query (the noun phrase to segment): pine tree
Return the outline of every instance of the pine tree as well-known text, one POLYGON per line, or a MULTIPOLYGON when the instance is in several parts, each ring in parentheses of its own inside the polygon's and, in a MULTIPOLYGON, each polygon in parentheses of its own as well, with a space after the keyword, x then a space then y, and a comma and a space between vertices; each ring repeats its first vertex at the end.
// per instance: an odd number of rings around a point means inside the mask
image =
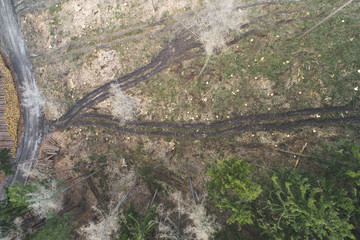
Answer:
POLYGON ((47 220, 45 225, 41 230, 37 231, 34 235, 30 236, 29 240, 43 240, 47 239, 56 240, 70 240, 74 239, 75 235, 76 223, 77 222, 71 221, 71 214, 67 213, 62 216, 63 217, 56 216, 47 220))
POLYGON ((207 184, 207 190, 210 197, 221 211, 226 211, 230 213, 230 215, 227 221, 230 224, 236 222, 240 229, 243 224, 253 224, 253 214, 250 208, 249 203, 255 200, 259 196, 262 191, 260 185, 253 181, 253 168, 246 159, 230 158, 232 159, 221 161, 210 166, 208 173, 212 179, 207 184))
POLYGON ((6 148, 0 150, 0 170, 4 171, 5 175, 10 175, 14 173, 12 169, 11 156, 11 150, 6 148))
POLYGON ((354 210, 354 206, 352 200, 347 196, 347 192, 341 188, 337 188, 333 185, 324 179, 316 180, 311 177, 307 174, 294 169, 288 170, 280 169, 276 169, 267 183, 263 186, 264 190, 264 196, 259 199, 257 209, 257 225, 262 229, 263 233, 273 239, 356 239, 351 232, 353 228, 349 221, 351 215, 354 210))

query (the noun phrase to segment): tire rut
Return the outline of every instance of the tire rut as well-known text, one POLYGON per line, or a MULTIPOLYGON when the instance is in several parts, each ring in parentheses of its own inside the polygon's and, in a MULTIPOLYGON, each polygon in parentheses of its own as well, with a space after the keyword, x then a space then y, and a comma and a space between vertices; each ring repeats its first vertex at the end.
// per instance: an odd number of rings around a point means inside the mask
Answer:
MULTIPOLYGON (((163 48, 150 62, 150 63, 128 74, 105 84, 87 94, 73 105, 62 117, 50 123, 50 127, 61 129, 65 127, 78 114, 84 109, 93 107, 96 104, 104 100, 110 96, 109 91, 111 85, 116 84, 120 86, 122 90, 124 90, 137 85, 153 76, 176 61, 188 60, 205 52, 201 44, 191 30, 186 29, 180 24, 176 24, 170 27, 173 30, 177 32, 176 37, 170 42, 166 44, 163 48), (201 49, 194 53, 190 51, 196 48, 201 49)), ((248 23, 242 25, 239 29, 246 29, 251 25, 262 21, 265 22, 267 14, 255 18, 248 23)), ((255 34, 258 32, 253 29, 238 36, 227 44, 232 45, 251 34, 255 34)), ((286 14, 286 11, 279 11, 276 15, 286 14)))
POLYGON ((192 130, 192 132, 183 132, 178 129, 172 132, 168 131, 158 130, 153 130, 137 129, 130 127, 125 126, 121 126, 117 124, 104 122, 94 121, 84 121, 80 120, 73 124, 75 126, 97 126, 109 128, 122 133, 137 135, 160 136, 164 137, 185 138, 211 138, 237 134, 243 132, 273 131, 280 131, 289 130, 300 127, 309 126, 322 126, 332 124, 356 124, 360 123, 360 116, 357 115, 355 116, 319 119, 317 118, 310 118, 298 120, 291 120, 276 122, 263 122, 246 124, 225 129, 217 131, 213 129, 205 129, 201 131, 197 130, 192 130))
POLYGON ((75 103, 76 105, 72 107, 58 120, 52 123, 51 125, 59 128, 63 127, 76 116, 79 112, 85 108, 91 107, 110 96, 109 91, 112 84, 117 84, 123 91, 138 84, 150 78, 161 71, 172 63, 177 60, 182 60, 189 57, 186 53, 191 56, 196 56, 200 53, 190 53, 190 50, 201 47, 201 43, 196 40, 190 31, 185 29, 181 31, 176 39, 166 45, 160 53, 154 57, 150 63, 120 78, 111 81, 94 90, 75 103))
MULTIPOLYGON (((202 49, 202 45, 193 34, 191 30, 185 29, 179 24, 174 24, 178 26, 172 28, 177 31, 176 37, 171 42, 167 43, 159 53, 152 59, 150 63, 126 75, 107 83, 87 94, 83 98, 78 101, 61 117, 57 120, 50 123, 50 127, 54 129, 62 129, 69 125, 75 119, 80 115, 82 111, 93 106, 110 97, 110 93, 109 90, 112 84, 116 84, 123 90, 125 90, 135 86, 149 79, 176 61, 181 61, 185 59, 191 59, 204 53, 204 49, 202 49), (200 49, 194 53, 193 49, 200 49)), ((184 127, 195 128, 221 127, 243 121, 242 117, 238 117, 230 120, 230 121, 217 122, 210 126, 200 124, 187 126, 185 123, 184 127)), ((256 34, 260 32, 255 29, 243 33, 228 43, 228 45, 232 45, 251 34, 256 34)), ((266 18, 267 14, 255 18, 248 23, 242 25, 240 28, 245 29, 255 23, 266 22, 266 18)), ((288 13, 287 11, 280 11, 275 14, 280 15, 288 13)), ((252 118, 262 118, 258 115, 253 116, 248 116, 249 120, 252 118)), ((285 114, 302 114, 295 111, 285 114)), ((142 123, 130 123, 130 125, 136 126, 142 123)), ((155 126, 160 123, 148 123, 150 127, 152 124, 155 126)), ((282 24, 282 19, 277 23, 282 24)), ((272 116, 266 115, 263 118, 272 116)), ((175 128, 180 125, 176 125, 175 128)))
MULTIPOLYGON (((241 124, 248 122, 257 121, 273 121, 297 117, 307 117, 318 114, 341 113, 346 112, 350 113, 355 112, 360 112, 360 108, 356 108, 348 106, 338 106, 336 107, 312 108, 285 112, 277 113, 255 114, 244 116, 237 116, 233 118, 225 120, 219 121, 214 122, 209 124, 205 123, 183 124, 174 123, 156 122, 135 122, 137 121, 126 122, 126 126, 133 127, 158 127, 168 129, 204 129, 225 128, 232 125, 241 124)), ((94 113, 84 113, 79 116, 79 119, 86 118, 110 120, 111 121, 118 124, 121 122, 113 117, 114 116, 109 115, 94 113)))

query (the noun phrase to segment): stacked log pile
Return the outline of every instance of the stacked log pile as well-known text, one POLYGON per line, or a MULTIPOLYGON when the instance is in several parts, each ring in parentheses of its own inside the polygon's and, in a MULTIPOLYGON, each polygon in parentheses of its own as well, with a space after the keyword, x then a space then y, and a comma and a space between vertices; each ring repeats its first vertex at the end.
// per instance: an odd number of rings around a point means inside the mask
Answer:
POLYGON ((0 148, 12 148, 15 154, 17 144, 18 126, 20 118, 20 111, 18 98, 17 93, 12 76, 9 70, 6 66, 1 55, 0 56, 0 148))
POLYGON ((55 140, 51 138, 48 138, 45 143, 44 145, 44 149, 45 157, 37 161, 36 168, 41 172, 50 172, 51 168, 52 170, 54 166, 54 157, 59 154, 60 150, 60 148, 55 140))

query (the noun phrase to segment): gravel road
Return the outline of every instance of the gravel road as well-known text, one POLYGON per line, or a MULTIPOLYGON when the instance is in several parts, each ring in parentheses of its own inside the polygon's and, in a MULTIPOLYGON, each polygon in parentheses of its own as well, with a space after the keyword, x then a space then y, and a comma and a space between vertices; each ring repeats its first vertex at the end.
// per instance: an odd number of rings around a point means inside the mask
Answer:
MULTIPOLYGON (((31 104, 22 108, 24 121, 23 126, 23 134, 20 141, 20 145, 17 151, 16 157, 14 161, 16 163, 31 162, 28 167, 31 167, 33 160, 37 157, 42 137, 42 131, 44 118, 41 109, 41 105, 39 101, 38 94, 39 94, 31 61, 28 55, 23 37, 19 27, 18 18, 12 0, 0 0, 0 37, 2 50, 8 55, 18 79, 18 81, 23 93, 26 88, 27 96, 22 96, 22 99, 29 100, 31 104)), ((22 176, 21 171, 17 168, 15 174, 7 179, 5 186, 15 181, 26 182, 27 178, 22 176)), ((0 190, 0 198, 4 198, 3 185, 0 190)))

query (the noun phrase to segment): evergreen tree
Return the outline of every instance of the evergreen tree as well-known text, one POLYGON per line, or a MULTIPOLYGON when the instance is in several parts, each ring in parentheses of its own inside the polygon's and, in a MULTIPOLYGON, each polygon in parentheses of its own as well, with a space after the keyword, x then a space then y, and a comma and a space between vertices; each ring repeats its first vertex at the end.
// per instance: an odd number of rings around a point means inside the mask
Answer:
POLYGON ((134 239, 137 240, 144 240, 149 239, 150 236, 154 236, 155 232, 155 228, 156 222, 155 220, 157 216, 155 207, 151 207, 145 211, 142 215, 136 211, 132 204, 129 209, 124 212, 124 218, 120 226, 120 232, 117 239, 122 240, 134 239))
POLYGON ((47 239, 56 240, 70 240, 74 239, 75 235, 76 223, 77 222, 71 221, 71 214, 67 213, 62 216, 63 217, 56 216, 52 218, 46 220, 46 223, 44 227, 28 238, 30 240, 43 240, 47 239))
POLYGON ((8 236, 10 232, 11 232, 16 229, 16 225, 14 220, 18 217, 24 214, 27 210, 26 206, 24 206, 13 204, 7 197, 7 199, 0 201, 0 238, 4 238, 8 236))
POLYGON ((307 174, 293 169, 290 170, 276 169, 270 178, 268 182, 264 184, 264 196, 258 201, 257 214, 257 225, 262 229, 263 233, 273 239, 356 239, 351 231, 354 227, 349 222, 351 216, 355 208, 352 199, 347 196, 347 192, 342 188, 336 188, 330 183, 324 179, 316 180, 311 177, 307 174))
POLYGON ((355 207, 354 211, 351 215, 350 222, 355 227, 353 231, 358 240, 360 237, 360 194, 359 196, 360 188, 360 145, 347 140, 343 140, 323 147, 322 151, 313 155, 317 161, 318 166, 321 171, 323 176, 334 185, 347 190, 347 194, 352 200, 355 207))
POLYGON ((209 195, 216 205, 221 211, 227 211, 230 215, 227 221, 230 224, 236 222, 240 228, 245 224, 252 224, 253 220, 252 219, 254 215, 251 211, 250 205, 249 203, 255 200, 259 196, 262 191, 260 185, 253 181, 253 167, 244 159, 231 158, 231 159, 218 162, 210 166, 208 173, 212 179, 207 184, 207 190, 209 195))
POLYGON ((11 150, 6 148, 0 150, 0 170, 4 171, 5 175, 10 175, 14 173, 12 169, 11 156, 11 150))
POLYGON ((16 206, 23 206, 27 207, 33 211, 37 215, 41 217, 50 217, 57 212, 62 209, 62 187, 63 189, 62 181, 57 179, 53 179, 49 180, 37 180, 29 182, 24 186, 24 185, 18 182, 10 185, 8 193, 9 201, 16 206))

